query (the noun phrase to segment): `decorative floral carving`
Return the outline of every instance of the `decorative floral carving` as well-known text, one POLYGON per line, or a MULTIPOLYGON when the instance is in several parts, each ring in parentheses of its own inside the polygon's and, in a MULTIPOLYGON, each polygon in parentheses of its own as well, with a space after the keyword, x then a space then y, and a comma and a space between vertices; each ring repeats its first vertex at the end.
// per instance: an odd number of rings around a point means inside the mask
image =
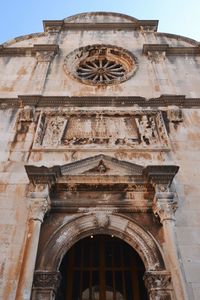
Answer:
POLYGON ((40 271, 35 271, 34 275, 33 286, 39 288, 48 288, 52 289, 56 291, 59 286, 61 278, 60 272, 41 271, 40 271))
POLYGON ((36 52, 36 58, 38 62, 51 62, 53 58, 55 55, 55 51, 40 51, 36 52))
POLYGON ((177 202, 175 198, 175 193, 170 191, 169 186, 169 181, 168 184, 156 184, 155 189, 156 191, 154 200, 152 208, 153 208, 154 215, 157 217, 159 217, 161 223, 166 220, 175 220, 175 216, 174 214, 177 208, 177 202))
POLYGON ((72 52, 66 57, 64 67, 66 72, 73 77, 77 79, 83 83, 93 85, 103 85, 114 84, 122 82, 128 79, 133 75, 136 70, 137 65, 135 57, 131 53, 126 50, 119 47, 108 45, 93 45, 80 48, 72 52))
POLYGON ((170 108, 167 111, 167 116, 170 122, 174 123, 176 125, 180 122, 184 121, 183 120, 183 115, 182 110, 178 107, 175 106, 170 108))
POLYGON ((43 222, 44 215, 45 215, 50 208, 50 204, 49 199, 41 198, 37 199, 37 198, 33 200, 30 200, 30 208, 29 219, 32 220, 37 220, 41 222, 43 222))
POLYGON ((103 228, 107 228, 108 227, 110 223, 110 219, 108 214, 104 211, 99 211, 98 213, 97 211, 95 218, 95 222, 96 226, 103 229, 103 228))
POLYGON ((148 51, 148 58, 151 62, 158 63, 159 63, 166 59, 166 52, 164 51, 152 51, 154 52, 148 51))
POLYGON ((169 272, 165 271, 150 271, 145 273, 144 278, 145 285, 148 291, 151 300, 169 300, 171 299, 170 290, 171 276, 169 272))
POLYGON ((145 284, 148 290, 155 289, 165 289, 169 287, 171 280, 171 276, 169 272, 165 271, 150 271, 145 273, 144 278, 145 284))

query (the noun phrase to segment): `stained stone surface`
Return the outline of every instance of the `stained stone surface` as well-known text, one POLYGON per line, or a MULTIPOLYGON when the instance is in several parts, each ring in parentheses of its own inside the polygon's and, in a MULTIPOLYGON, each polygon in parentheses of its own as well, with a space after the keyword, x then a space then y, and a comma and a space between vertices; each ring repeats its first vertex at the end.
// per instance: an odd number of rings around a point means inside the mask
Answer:
MULTIPOLYGON (((181 168, 172 183, 177 195, 178 207, 176 211, 176 240, 182 270, 190 300, 200 300, 200 204, 199 200, 200 188, 199 182, 200 174, 200 109, 198 100, 200 96, 199 74, 200 70, 200 54, 198 50, 198 43, 192 40, 174 35, 157 33, 152 25, 148 28, 136 25, 138 21, 134 18, 112 13, 102 14, 81 14, 64 20, 60 28, 47 25, 44 33, 30 35, 13 40, 4 44, 5 51, 0 48, 0 240, 0 299, 17 300, 17 289, 23 266, 29 222, 30 203, 27 199, 30 183, 24 165, 52 167, 66 165, 105 155, 109 158, 91 159, 88 165, 79 163, 70 170, 70 165, 50 192, 52 209, 42 227, 38 253, 42 253, 43 246, 58 227, 69 222, 76 217, 106 208, 110 212, 122 214, 135 221, 154 237, 162 251, 167 268, 170 264, 167 257, 168 249, 163 236, 163 228, 152 212, 152 204, 154 193, 153 186, 134 181, 129 186, 126 181, 133 172, 128 163, 144 168, 151 165, 176 165, 181 168), (78 48, 96 44, 111 45, 117 48, 123 47, 137 59, 137 70, 131 78, 118 84, 89 85, 76 80, 64 71, 65 57, 78 48), (159 105, 149 106, 149 99, 158 98, 162 95, 185 95, 188 99, 185 105, 177 100, 168 105, 160 100, 159 105), (63 27, 69 24, 95 23, 104 24, 104 29, 92 28, 83 29, 72 27, 63 27), (163 50, 159 47, 145 54, 143 50, 144 44, 167 44, 172 50, 163 50), (117 102, 121 96, 123 104, 101 106, 98 102, 100 98, 109 96, 117 102), (135 97, 144 97, 147 105, 126 105, 126 96, 135 97), (44 101, 42 106, 28 100, 28 95, 55 97, 44 101), (79 98, 79 105, 59 104, 61 96, 79 98), (60 46, 57 50, 50 48, 33 50, 34 45, 53 45, 60 46), (118 31, 115 27, 116 23, 131 24, 132 28, 124 26, 118 31), (88 98, 92 105, 84 104, 87 97, 96 97, 96 102, 88 98), (190 99, 196 99, 197 106, 190 105, 190 99), (188 48, 192 48, 191 54, 187 54, 188 48), (112 25, 114 29, 105 29, 112 25)), ((94 226, 105 228, 109 226, 109 218, 101 217, 101 212, 94 221, 94 226)), ((177 299, 172 293, 172 299, 177 299)))

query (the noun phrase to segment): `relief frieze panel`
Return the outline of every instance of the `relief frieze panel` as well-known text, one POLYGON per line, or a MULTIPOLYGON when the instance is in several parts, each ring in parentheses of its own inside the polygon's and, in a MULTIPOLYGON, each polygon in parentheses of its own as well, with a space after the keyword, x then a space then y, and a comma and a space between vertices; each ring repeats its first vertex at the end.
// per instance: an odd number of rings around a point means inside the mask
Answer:
POLYGON ((69 149, 73 148, 78 149, 116 149, 123 148, 127 149, 160 150, 168 150, 169 148, 168 138, 161 112, 153 111, 140 111, 128 113, 126 112, 85 112, 67 113, 52 112, 44 112, 40 112, 40 116, 37 127, 36 135, 33 148, 54 149, 69 149))

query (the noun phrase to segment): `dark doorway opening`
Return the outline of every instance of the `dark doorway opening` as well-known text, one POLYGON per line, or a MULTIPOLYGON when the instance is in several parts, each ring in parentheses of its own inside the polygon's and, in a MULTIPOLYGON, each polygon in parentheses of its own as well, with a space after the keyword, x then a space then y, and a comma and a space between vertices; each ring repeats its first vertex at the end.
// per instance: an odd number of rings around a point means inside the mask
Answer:
POLYGON ((62 261, 60 268, 62 279, 56 298, 56 300, 147 300, 148 298, 146 289, 143 282, 143 277, 145 270, 143 263, 138 254, 126 243, 120 239, 113 236, 105 235, 95 235, 83 239, 78 242, 67 252, 62 261))

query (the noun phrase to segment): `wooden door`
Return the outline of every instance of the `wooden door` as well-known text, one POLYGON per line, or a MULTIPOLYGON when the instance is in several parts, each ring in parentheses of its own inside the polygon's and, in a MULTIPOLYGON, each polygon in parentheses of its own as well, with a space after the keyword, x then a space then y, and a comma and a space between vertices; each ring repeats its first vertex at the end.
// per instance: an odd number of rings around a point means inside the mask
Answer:
POLYGON ((65 283, 66 287, 65 292, 65 300, 148 300, 142 279, 144 272, 144 267, 142 262, 136 252, 128 245, 119 239, 111 236, 103 235, 97 235, 95 236, 86 238, 80 241, 75 245, 71 249, 67 254, 65 265, 66 274, 65 283))

